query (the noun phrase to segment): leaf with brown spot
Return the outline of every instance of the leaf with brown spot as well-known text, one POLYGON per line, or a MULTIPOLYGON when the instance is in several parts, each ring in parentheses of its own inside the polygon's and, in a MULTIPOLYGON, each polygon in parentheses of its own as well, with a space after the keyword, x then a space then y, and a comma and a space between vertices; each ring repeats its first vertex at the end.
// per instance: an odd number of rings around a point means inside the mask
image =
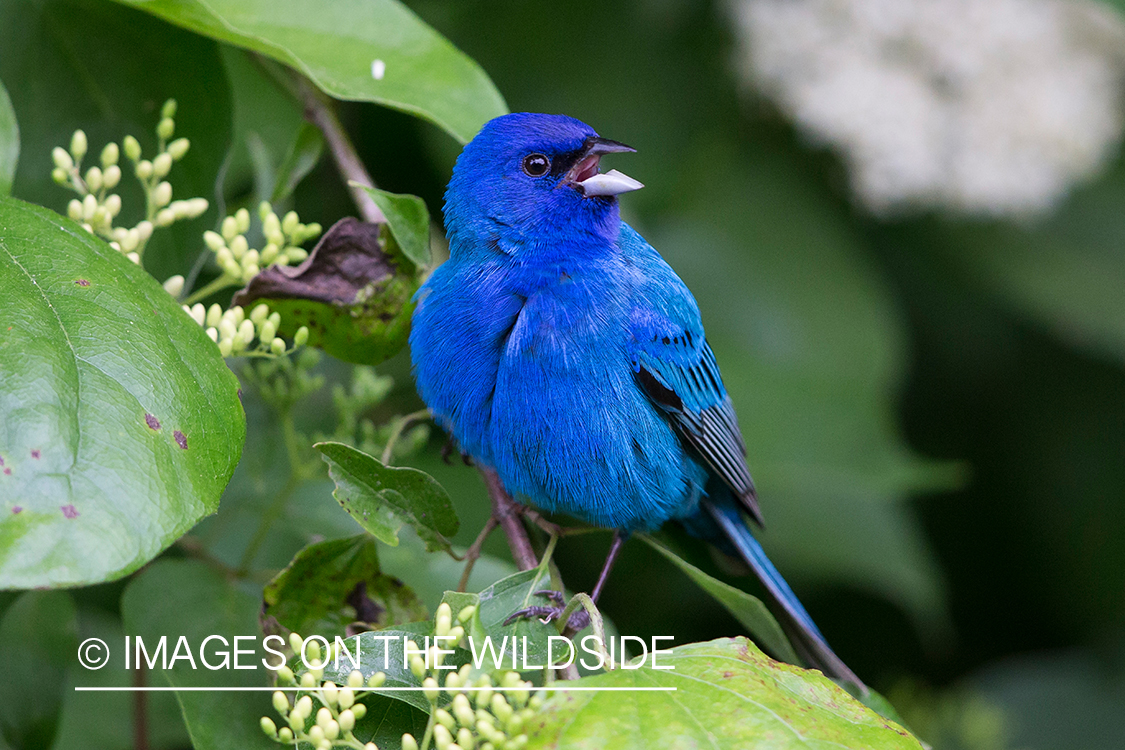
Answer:
POLYGON ((412 297, 420 282, 413 269, 402 265, 386 251, 383 226, 348 217, 339 221, 328 230, 305 261, 295 267, 273 266, 261 272, 234 296, 234 303, 249 309, 256 301, 265 301, 282 316, 281 334, 291 337, 301 325, 309 328, 309 343, 342 360, 365 364, 376 364, 395 354, 405 345, 413 306, 412 297))

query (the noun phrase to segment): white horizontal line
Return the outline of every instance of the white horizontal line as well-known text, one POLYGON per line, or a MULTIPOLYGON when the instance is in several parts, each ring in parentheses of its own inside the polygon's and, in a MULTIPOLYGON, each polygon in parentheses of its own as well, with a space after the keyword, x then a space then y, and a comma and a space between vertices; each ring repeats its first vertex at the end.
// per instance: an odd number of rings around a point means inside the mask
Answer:
MULTIPOLYGON (((140 687, 124 686, 90 687, 77 686, 73 689, 78 692, 256 692, 260 691, 271 692, 280 691, 313 692, 319 688, 288 687, 236 687, 232 686, 212 687, 197 686, 177 687, 152 686, 140 687)), ((675 692, 677 687, 605 687, 552 685, 542 687, 522 688, 492 687, 461 687, 448 689, 442 688, 442 692, 467 692, 487 690, 498 692, 525 690, 532 692, 543 690, 554 691, 627 692, 675 692)), ((364 692, 422 692, 433 688, 402 686, 384 686, 377 688, 352 688, 364 692)))

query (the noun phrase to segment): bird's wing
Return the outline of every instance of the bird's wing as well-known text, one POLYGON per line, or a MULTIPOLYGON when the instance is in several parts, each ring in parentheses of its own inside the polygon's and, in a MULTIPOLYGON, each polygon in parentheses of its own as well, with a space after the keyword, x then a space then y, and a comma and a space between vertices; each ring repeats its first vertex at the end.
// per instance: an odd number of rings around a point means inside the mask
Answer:
POLYGON ((754 519, 762 523, 752 479, 745 461, 746 450, 731 400, 725 390, 714 355, 705 338, 697 305, 689 290, 653 248, 626 224, 618 242, 638 274, 631 320, 632 340, 632 364, 636 381, 681 437, 698 455, 709 469, 731 489, 754 519))

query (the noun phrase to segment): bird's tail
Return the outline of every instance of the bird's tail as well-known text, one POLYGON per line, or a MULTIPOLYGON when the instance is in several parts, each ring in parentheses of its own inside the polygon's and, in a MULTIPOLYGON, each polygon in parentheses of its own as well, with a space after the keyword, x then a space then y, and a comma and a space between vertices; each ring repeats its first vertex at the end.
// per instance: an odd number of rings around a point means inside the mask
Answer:
POLYGON ((766 555, 763 548, 747 527, 733 503, 703 499, 701 505, 742 559, 749 565, 768 593, 771 607, 798 654, 805 661, 831 678, 852 684, 864 695, 868 688, 834 652, 790 587, 766 555))

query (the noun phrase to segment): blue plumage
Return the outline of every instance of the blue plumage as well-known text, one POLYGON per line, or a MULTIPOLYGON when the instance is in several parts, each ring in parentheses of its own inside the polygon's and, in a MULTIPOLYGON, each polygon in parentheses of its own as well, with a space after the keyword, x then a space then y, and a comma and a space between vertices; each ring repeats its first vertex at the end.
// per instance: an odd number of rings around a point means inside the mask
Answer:
POLYGON ((410 343, 419 392, 438 420, 477 462, 493 468, 507 489, 540 507, 627 532, 654 529, 672 520, 742 556, 778 603, 777 611, 805 657, 832 675, 861 684, 832 651, 743 522, 743 512, 760 520, 741 435, 691 293, 664 260, 637 232, 620 220, 616 195, 640 187, 636 180, 597 168, 601 155, 633 149, 600 137, 586 124, 569 117, 523 113, 501 117, 489 122, 460 155, 446 194, 445 217, 451 255, 419 291, 410 343))

